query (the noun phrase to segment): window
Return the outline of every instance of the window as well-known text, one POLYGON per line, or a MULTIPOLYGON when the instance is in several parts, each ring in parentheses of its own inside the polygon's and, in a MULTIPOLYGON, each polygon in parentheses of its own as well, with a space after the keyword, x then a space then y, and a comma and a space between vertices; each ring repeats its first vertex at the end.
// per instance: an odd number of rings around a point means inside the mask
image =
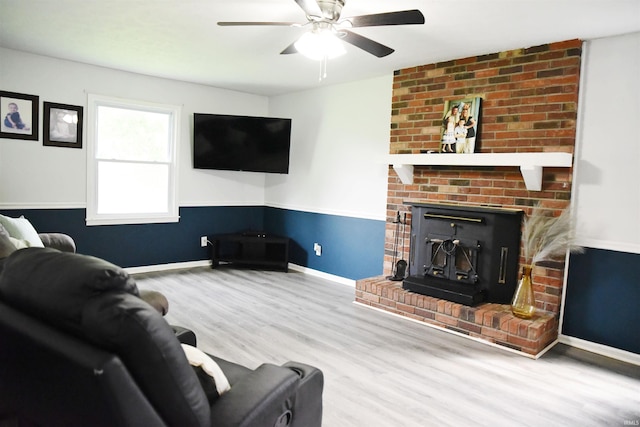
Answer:
POLYGON ((180 118, 180 107, 89 95, 88 102, 87 225, 174 222, 178 222, 178 210, 176 192, 176 149, 180 118))

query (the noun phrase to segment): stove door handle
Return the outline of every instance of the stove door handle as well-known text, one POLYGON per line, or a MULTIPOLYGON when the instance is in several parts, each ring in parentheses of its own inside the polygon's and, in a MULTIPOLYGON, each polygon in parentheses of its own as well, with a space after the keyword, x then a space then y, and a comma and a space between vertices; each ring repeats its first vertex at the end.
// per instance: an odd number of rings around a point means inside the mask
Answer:
POLYGON ((501 250, 500 265, 499 272, 499 276, 498 283, 501 284, 505 284, 506 280, 507 272, 506 273, 507 267, 508 251, 508 247, 502 247, 501 250))

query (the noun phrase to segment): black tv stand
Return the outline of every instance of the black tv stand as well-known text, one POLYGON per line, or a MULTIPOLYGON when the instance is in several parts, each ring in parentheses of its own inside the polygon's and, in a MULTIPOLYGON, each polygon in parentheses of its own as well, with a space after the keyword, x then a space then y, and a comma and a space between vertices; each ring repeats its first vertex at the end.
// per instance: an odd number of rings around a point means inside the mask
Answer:
POLYGON ((289 238, 275 235, 261 231, 247 231, 241 233, 221 234, 212 236, 210 240, 212 244, 211 259, 212 263, 211 267, 216 268, 223 262, 246 266, 280 269, 287 272, 288 268, 289 238))

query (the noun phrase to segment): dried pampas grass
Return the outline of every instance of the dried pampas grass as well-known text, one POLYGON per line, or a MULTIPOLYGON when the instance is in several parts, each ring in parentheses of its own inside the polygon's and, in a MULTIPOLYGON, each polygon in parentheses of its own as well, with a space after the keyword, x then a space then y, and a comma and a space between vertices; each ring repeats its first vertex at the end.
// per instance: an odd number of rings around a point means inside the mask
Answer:
POLYGON ((545 215, 540 210, 535 208, 531 216, 525 217, 524 222, 522 239, 525 262, 531 266, 543 260, 556 259, 560 257, 565 256, 568 250, 573 253, 578 253, 583 252, 583 248, 575 244, 575 235, 573 223, 570 217, 570 212, 569 208, 565 209, 560 216, 556 217, 545 215))

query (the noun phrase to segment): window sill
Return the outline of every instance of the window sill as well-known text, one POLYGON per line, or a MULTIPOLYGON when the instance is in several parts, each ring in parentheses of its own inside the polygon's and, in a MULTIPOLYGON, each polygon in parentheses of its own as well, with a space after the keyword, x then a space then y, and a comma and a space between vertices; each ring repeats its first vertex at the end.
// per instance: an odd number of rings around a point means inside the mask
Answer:
POLYGON ((179 222, 179 216, 163 216, 161 217, 148 217, 126 218, 122 217, 118 218, 86 218, 86 226, 111 225, 118 225, 141 224, 166 223, 174 223, 179 222))

